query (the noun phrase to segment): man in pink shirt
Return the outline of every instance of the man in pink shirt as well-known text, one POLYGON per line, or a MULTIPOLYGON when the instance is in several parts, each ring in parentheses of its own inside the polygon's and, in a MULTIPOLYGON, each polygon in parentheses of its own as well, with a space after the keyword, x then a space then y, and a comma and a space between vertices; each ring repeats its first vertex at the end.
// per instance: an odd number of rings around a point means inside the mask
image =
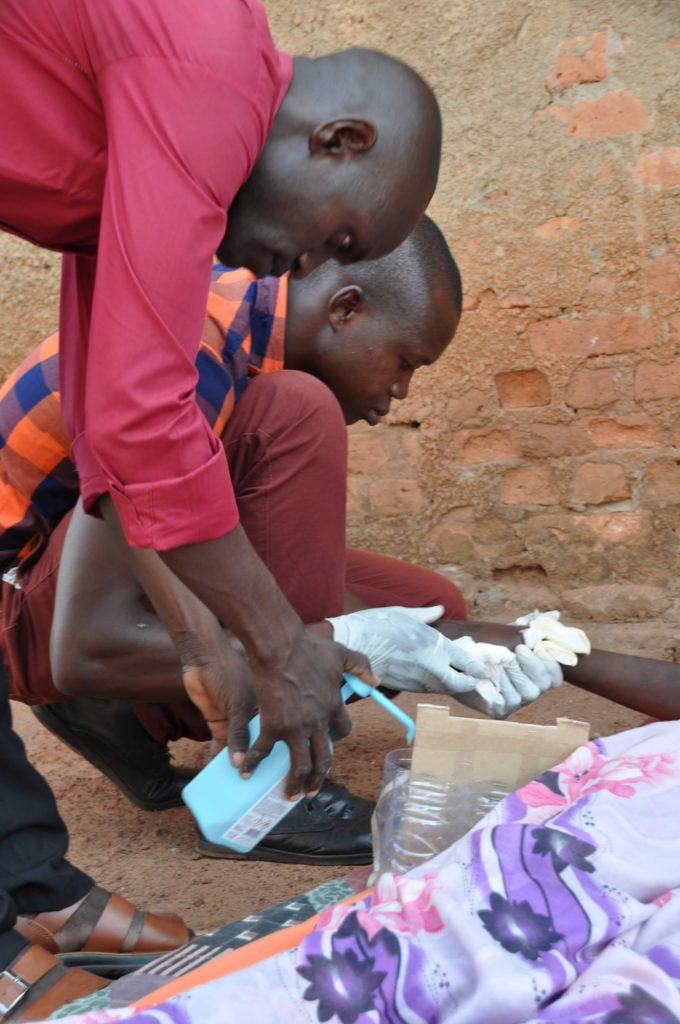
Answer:
POLYGON ((244 759, 243 771, 251 771, 279 737, 288 743, 293 761, 289 792, 317 792, 329 761, 327 728, 344 735, 350 727, 337 688, 343 671, 352 667, 370 677, 370 668, 338 645, 309 634, 242 532, 224 455, 194 400, 194 361, 215 249, 231 265, 246 265, 257 274, 305 273, 331 256, 347 263, 388 253, 408 234, 432 196, 438 172, 441 128, 437 102, 424 82, 406 66, 381 54, 357 49, 315 60, 292 60, 275 49, 257 0, 151 0, 5 0, 0 11, 0 221, 6 230, 64 253, 61 319, 63 408, 86 509, 119 519, 128 545, 162 553, 162 560, 133 555, 188 669, 203 663, 204 632, 193 594, 240 638, 249 657, 223 669, 254 689, 264 721, 261 738, 244 759), (189 589, 174 588, 173 574, 189 589))
MULTIPOLYGON (((164 619, 184 666, 186 685, 204 687, 222 717, 211 724, 219 735, 227 717, 240 743, 231 748, 244 773, 251 772, 279 738, 291 748, 290 794, 317 792, 330 763, 328 728, 345 735, 350 726, 338 693, 343 670, 352 669, 372 678, 365 659, 306 629, 250 545, 240 524, 224 452, 195 402, 195 358, 215 250, 230 265, 245 265, 258 275, 308 272, 331 256, 347 263, 392 251, 410 232, 432 197, 439 167, 441 126, 437 103, 427 85, 407 66, 372 51, 347 51, 316 60, 292 59, 276 51, 257 0, 2 0, 0 21, 0 228, 64 254, 61 314, 61 386, 63 410, 86 509, 121 527, 139 579, 164 619), (211 649, 213 614, 242 641, 248 659, 234 650, 229 665, 211 649), (245 755, 245 726, 254 693, 262 714, 262 737, 245 755)), ((0 1021, 11 1015, 37 977, 51 978, 55 967, 31 964, 25 977, 0 974, 0 1021)), ((12 926, 13 907, 0 907, 0 931, 12 926)), ((0 502, 16 500, 0 480, 0 502)), ((49 828, 61 829, 52 806, 49 828)), ((17 744, 17 766, 28 768, 17 744)), ((76 879, 79 894, 92 880, 76 879)), ((0 714, 10 713, 3 694, 0 714)))

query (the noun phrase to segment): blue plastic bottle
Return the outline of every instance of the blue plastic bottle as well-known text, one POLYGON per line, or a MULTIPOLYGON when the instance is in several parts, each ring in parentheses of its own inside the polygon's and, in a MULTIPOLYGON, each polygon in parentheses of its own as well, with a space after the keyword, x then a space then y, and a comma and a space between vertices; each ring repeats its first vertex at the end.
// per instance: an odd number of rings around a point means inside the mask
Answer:
MULTIPOLYGON (((204 837, 213 843, 222 845, 240 853, 247 853, 255 847, 296 804, 285 796, 285 779, 290 769, 289 749, 283 741, 278 741, 267 758, 263 760, 249 779, 243 779, 232 765, 226 749, 220 752, 183 790, 182 797, 195 819, 204 837)), ((345 701, 354 693, 361 697, 370 696, 406 727, 408 743, 412 741, 415 730, 414 721, 381 693, 352 675, 347 674, 341 693, 345 701)), ((250 723, 250 744, 260 735, 259 714, 250 723)))

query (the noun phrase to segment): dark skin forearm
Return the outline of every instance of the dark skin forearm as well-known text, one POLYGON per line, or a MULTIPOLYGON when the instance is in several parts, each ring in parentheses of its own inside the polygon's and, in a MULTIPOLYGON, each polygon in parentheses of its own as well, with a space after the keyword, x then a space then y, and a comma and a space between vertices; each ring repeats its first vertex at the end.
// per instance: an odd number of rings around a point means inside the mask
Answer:
MULTIPOLYGON (((219 622, 228 625, 245 649, 248 658, 249 690, 254 692, 260 709, 261 731, 256 741, 248 748, 246 700, 242 698, 239 725, 231 730, 229 744, 245 776, 249 776, 278 740, 284 740, 290 752, 291 768, 285 784, 288 796, 316 795, 333 761, 327 735, 332 729, 338 737, 347 735, 352 725, 340 696, 340 686, 344 672, 352 672, 370 683, 375 681, 366 658, 306 629, 240 526, 220 538, 161 552, 148 576, 140 568, 139 551, 132 551, 137 576, 168 630, 183 667, 186 682, 200 672, 205 650, 204 639, 186 615, 183 601, 177 602, 158 578, 158 561, 178 579, 219 622)), ((118 520, 109 500, 101 503, 103 513, 112 529, 118 520)))
MULTIPOLYGON (((601 696, 646 715, 662 720, 680 719, 680 666, 667 662, 597 650, 593 650, 590 655, 579 655, 577 666, 563 666, 564 677, 570 683, 588 692, 601 696)), ((499 624, 464 621, 458 622, 440 622, 436 628, 453 640, 467 634, 477 641, 506 645, 512 649, 523 640, 519 628, 499 624)))
MULTIPOLYGON (((110 621, 90 634, 92 663, 89 692, 104 697, 153 702, 181 700, 186 696, 177 654, 167 632, 157 616, 138 605, 139 611, 133 615, 127 609, 112 632, 110 621)), ((576 666, 563 666, 565 680, 578 687, 660 720, 680 719, 680 666, 665 662, 597 650, 587 656, 581 655, 576 666)), ((501 624, 466 621, 456 622, 440 622, 436 628, 452 639, 468 634, 478 641, 507 645, 512 649, 522 640, 519 629, 501 624)), ((324 621, 307 628, 332 639, 332 626, 324 621)))
MULTIPOLYGON (((161 552, 160 556, 165 565, 186 585, 192 593, 235 633, 250 655, 263 665, 274 664, 278 658, 278 649, 293 643, 295 635, 302 627, 300 619, 284 596, 270 572, 256 553, 240 525, 229 533, 214 540, 161 552), (228 566, 230 570, 217 576, 215 566, 228 566)), ((183 616, 167 606, 159 610, 170 631, 174 632, 175 624, 183 623, 183 616)), ((177 648, 182 649, 181 637, 177 648)))
MULTIPOLYGON (((142 603, 142 590, 131 564, 131 554, 118 529, 107 529, 102 523, 84 514, 79 506, 74 513, 62 557, 52 635, 53 676, 59 688, 72 695, 85 694, 141 701, 171 701, 187 697, 179 659, 163 622, 142 603)), ((672 664, 593 650, 590 656, 580 656, 577 666, 565 668, 565 677, 573 684, 654 717, 665 719, 680 718, 680 667, 672 664)), ((152 552, 140 552, 136 572, 154 577, 166 602, 188 603, 181 613, 192 629, 220 647, 227 638, 212 615, 186 590, 152 552)), ((453 639, 466 634, 478 640, 515 647, 522 637, 518 628, 497 624, 465 621, 440 623, 439 629, 453 639)), ((324 621, 306 629, 324 638, 332 638, 332 625, 324 621)), ((225 686, 239 675, 238 664, 224 662, 225 686)), ((346 594, 345 613, 365 607, 353 594, 346 594)))

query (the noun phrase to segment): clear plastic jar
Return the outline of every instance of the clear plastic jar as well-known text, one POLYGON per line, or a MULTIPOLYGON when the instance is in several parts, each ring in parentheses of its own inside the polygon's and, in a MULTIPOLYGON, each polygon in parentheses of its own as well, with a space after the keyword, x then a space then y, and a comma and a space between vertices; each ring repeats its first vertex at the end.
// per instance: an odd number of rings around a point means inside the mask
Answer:
POLYGON ((377 874, 387 871, 403 873, 431 859, 461 837, 488 813, 508 792, 507 788, 490 780, 475 780, 462 784, 425 775, 414 775, 411 770, 412 749, 406 748, 389 752, 385 760, 381 788, 373 820, 374 869, 377 874))

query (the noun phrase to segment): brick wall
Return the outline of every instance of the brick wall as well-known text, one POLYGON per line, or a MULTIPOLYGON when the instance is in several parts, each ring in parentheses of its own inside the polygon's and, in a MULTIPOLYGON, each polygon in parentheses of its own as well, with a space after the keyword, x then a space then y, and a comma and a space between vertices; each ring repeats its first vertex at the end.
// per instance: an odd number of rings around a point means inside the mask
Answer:
MULTIPOLYGON (((458 581, 478 614, 506 617, 532 604, 559 605, 611 645, 675 657, 680 608, 680 210, 680 147, 677 118, 680 107, 680 25, 676 0, 568 0, 421 0, 394 4, 394 0, 265 0, 275 39, 290 52, 318 53, 356 43, 387 49, 412 61, 435 84, 444 113, 445 143, 441 182, 431 210, 448 237, 464 271, 465 316, 454 345, 435 367, 418 374, 410 395, 379 428, 357 427, 351 431, 350 534, 352 542, 440 567, 458 581)), ((0 236, 2 254, 0 343, 5 371, 56 319, 57 270, 54 258, 0 236)))

